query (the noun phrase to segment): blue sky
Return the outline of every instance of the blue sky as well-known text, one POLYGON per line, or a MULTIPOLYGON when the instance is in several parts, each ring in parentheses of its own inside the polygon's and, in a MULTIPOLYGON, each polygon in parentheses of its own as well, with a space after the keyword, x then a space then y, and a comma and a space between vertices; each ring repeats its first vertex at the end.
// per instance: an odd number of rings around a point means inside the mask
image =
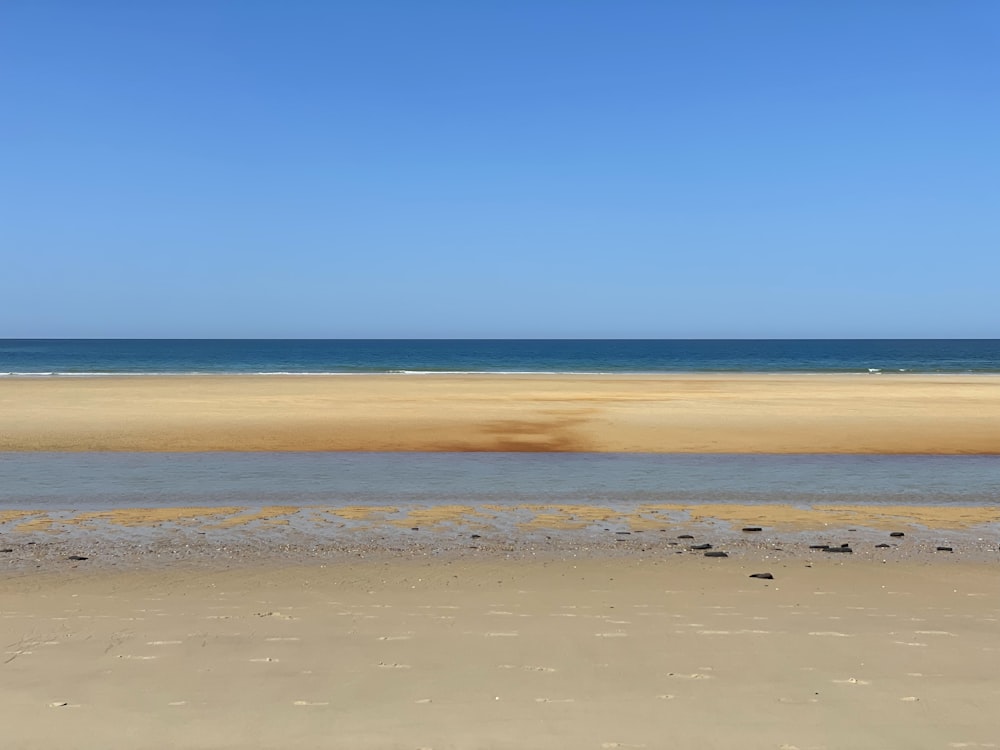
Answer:
POLYGON ((0 336, 477 337, 999 337, 1000 315, 1000 3, 975 1, 687 2, 504 0, 396 2, 7 0, 0 4, 0 241, 0 336))

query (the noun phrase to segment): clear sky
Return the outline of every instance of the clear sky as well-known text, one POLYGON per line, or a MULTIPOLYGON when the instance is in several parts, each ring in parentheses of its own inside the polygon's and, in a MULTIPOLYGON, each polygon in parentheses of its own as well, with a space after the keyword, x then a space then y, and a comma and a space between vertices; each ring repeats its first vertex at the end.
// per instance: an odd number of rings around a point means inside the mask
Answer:
POLYGON ((168 0, 1 0, 0 16, 0 337, 1000 337, 1000 3, 991 0, 675 1, 603 0, 349 0, 168 0))

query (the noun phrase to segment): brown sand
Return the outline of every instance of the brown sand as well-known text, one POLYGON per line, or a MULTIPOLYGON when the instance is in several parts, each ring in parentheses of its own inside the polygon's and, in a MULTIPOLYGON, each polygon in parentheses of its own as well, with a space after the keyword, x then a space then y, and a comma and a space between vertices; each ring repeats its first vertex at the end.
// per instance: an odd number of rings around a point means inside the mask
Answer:
POLYGON ((995 565, 788 559, 645 557, 550 560, 378 560, 297 567, 280 566, 114 573, 73 570, 0 582, 0 635, 4 648, 0 686, 4 748, 340 748, 355 750, 394 748, 720 748, 769 749, 995 748, 1000 740, 995 706, 1000 705, 1000 592, 995 565), (747 577, 762 570, 775 574, 771 582, 747 577))
MULTIPOLYGON (((128 508, 96 513, 21 509, 0 512, 6 578, 0 580, 0 747, 33 748, 409 748, 732 748, 790 750, 1000 747, 995 705, 1000 705, 1000 589, 997 585, 996 510, 984 507, 716 506, 647 505, 626 509, 565 504, 528 506, 128 508), (731 551, 729 559, 705 559, 677 534, 682 528, 731 551), (808 549, 814 535, 856 546, 851 556, 808 549), (907 531, 886 549, 874 545, 899 527, 907 531), (766 526, 762 533, 741 534, 742 523, 766 526), (934 552, 940 542, 955 546, 955 554, 934 552), (775 580, 749 579, 769 571, 775 580)), ((694 376, 149 377, 0 381, 0 450, 441 450, 1000 453, 1000 379, 982 377, 866 376, 694 376)))
POLYGON ((1000 453, 1000 379, 988 376, 854 375, 458 376, 384 376, 267 377, 258 376, 7 379, 0 380, 0 450, 136 450, 140 451, 271 450, 584 451, 675 452, 1000 453))

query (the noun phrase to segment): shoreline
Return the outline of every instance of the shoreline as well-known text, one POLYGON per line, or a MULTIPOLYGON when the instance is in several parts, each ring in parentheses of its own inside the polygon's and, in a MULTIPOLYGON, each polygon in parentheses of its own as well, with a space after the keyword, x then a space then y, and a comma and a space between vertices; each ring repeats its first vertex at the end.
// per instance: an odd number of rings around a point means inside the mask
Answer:
POLYGON ((0 563, 10 575, 31 577, 81 568, 90 572, 164 569, 177 566, 207 570, 343 563, 361 559, 388 562, 395 560, 482 561, 651 559, 669 562, 725 553, 716 564, 787 563, 835 558, 847 564, 1000 564, 1000 508, 985 506, 872 506, 824 505, 805 508, 786 505, 714 505, 636 504, 629 508, 574 504, 532 504, 504 506, 488 504, 466 505, 146 507, 119 508, 94 511, 0 510, 0 563))
POLYGON ((578 371, 401 370, 381 371, 225 371, 79 372, 0 372, 0 383, 3 379, 22 380, 112 378, 262 378, 309 377, 322 378, 355 377, 564 377, 652 378, 733 377, 851 377, 859 376, 876 377, 976 377, 989 378, 1000 377, 1000 371, 948 371, 882 370, 877 367, 864 370, 748 370, 578 371))
POLYGON ((0 378, 0 451, 509 451, 520 452, 1000 454, 1000 392, 995 375, 931 375, 905 374, 862 377, 857 374, 708 374, 636 375, 374 375, 324 376, 188 375, 62 378, 0 378))

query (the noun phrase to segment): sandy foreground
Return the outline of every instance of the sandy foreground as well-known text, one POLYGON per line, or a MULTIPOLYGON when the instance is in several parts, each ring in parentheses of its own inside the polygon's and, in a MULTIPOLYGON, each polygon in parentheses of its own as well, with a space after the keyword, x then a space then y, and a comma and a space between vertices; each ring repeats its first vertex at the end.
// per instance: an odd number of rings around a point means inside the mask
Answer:
POLYGON ((78 567, 0 581, 0 634, 4 648, 0 688, 3 746, 14 748, 596 748, 766 748, 779 749, 996 748, 1000 742, 995 706, 1000 705, 1000 593, 996 564, 918 559, 902 561, 798 555, 783 558, 749 553, 729 559, 642 554, 522 559, 377 556, 307 565, 261 564, 116 572, 78 567), (773 581, 750 578, 756 572, 771 572, 773 581))
POLYGON ((5 378, 0 381, 0 450, 210 451, 233 450, 616 451, 623 452, 1000 453, 1000 378, 985 376, 901 375, 684 375, 628 376, 444 375, 318 376, 203 376, 76 378, 5 378))

